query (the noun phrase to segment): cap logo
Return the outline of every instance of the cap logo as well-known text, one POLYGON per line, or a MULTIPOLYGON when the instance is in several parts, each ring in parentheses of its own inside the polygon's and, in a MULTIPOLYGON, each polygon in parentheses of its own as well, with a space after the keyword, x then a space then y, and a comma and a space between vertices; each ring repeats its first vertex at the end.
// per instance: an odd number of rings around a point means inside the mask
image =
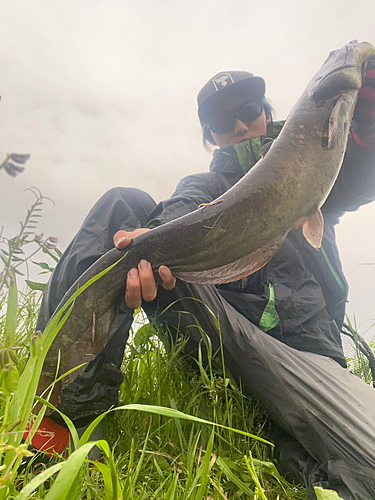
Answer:
POLYGON ((225 73, 220 75, 213 80, 214 88, 215 86, 216 91, 218 91, 230 84, 234 83, 234 81, 232 77, 229 73, 225 73))

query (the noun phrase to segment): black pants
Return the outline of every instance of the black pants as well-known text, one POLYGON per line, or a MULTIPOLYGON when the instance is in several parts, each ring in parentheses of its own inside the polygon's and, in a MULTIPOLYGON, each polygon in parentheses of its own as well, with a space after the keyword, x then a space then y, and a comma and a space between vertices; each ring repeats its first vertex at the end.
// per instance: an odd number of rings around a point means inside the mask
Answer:
MULTIPOLYGON (((220 347, 220 335, 211 312, 219 319, 225 363, 235 377, 241 380, 247 394, 258 399, 274 424, 274 437, 279 449, 281 470, 304 482, 311 498, 315 498, 313 486, 335 489, 344 500, 367 500, 375 497, 375 391, 332 359, 312 353, 298 351, 269 336, 246 319, 222 297, 214 286, 194 285, 178 281, 173 291, 166 291, 160 287, 156 301, 142 304, 150 319, 157 311, 159 321, 187 335, 188 339, 185 349, 193 355, 201 342, 203 330, 210 338, 214 351, 220 347)), ((94 206, 56 268, 45 293, 37 328, 42 329, 67 290, 90 265, 113 246, 113 236, 118 229, 132 230, 146 225, 148 215, 156 204, 146 193, 135 189, 117 188, 109 191, 94 206)), ((132 318, 132 311, 123 304, 105 346, 87 366, 84 372, 64 388, 60 409, 78 424, 118 403, 118 388, 122 379, 120 368, 132 318)))

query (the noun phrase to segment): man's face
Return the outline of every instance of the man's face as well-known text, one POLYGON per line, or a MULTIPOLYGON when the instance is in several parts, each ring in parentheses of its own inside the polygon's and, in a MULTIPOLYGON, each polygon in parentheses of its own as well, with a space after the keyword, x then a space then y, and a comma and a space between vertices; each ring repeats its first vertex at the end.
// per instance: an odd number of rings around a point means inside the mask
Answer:
MULTIPOLYGON (((236 144, 258 136, 266 135, 267 131, 267 126, 270 121, 271 120, 266 118, 265 112, 263 109, 261 115, 253 121, 249 123, 244 122, 238 117, 235 118, 233 129, 227 132, 220 134, 211 131, 213 137, 217 145, 222 148, 236 144)), ((248 101, 242 96, 234 96, 220 109, 225 113, 233 113, 242 105, 248 101)))

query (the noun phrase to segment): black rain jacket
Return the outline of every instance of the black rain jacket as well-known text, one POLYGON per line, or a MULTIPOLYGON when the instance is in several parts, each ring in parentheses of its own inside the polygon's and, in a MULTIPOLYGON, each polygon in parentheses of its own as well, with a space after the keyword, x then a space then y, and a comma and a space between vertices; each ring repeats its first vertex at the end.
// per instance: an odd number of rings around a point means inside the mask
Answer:
MULTIPOLYGON (((316 251, 305 239, 300 228, 291 232, 270 262, 254 274, 235 282, 218 286, 221 295, 237 310, 267 333, 294 348, 331 357, 346 367, 346 362, 342 350, 340 332, 343 323, 348 292, 348 286, 342 268, 335 237, 335 226, 345 211, 353 211, 375 199, 375 148, 361 148, 350 136, 342 168, 329 196, 321 208, 325 221, 323 242, 321 251, 316 251)), ((171 198, 159 203, 150 215, 149 227, 153 227, 170 221, 197 209, 199 204, 211 202, 233 186, 260 159, 259 150, 265 144, 275 139, 285 122, 274 122, 268 128, 266 137, 259 137, 227 148, 215 150, 209 172, 190 175, 181 180, 171 198)))

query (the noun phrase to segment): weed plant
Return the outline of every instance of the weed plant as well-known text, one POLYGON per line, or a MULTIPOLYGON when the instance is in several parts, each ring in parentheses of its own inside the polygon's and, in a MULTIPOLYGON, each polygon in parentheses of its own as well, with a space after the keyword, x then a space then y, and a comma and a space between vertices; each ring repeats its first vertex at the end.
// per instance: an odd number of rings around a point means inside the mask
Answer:
MULTIPOLYGON (((133 498, 174 498, 179 499, 196 498, 229 499, 242 498, 292 498, 299 499, 306 498, 304 490, 289 484, 280 477, 273 462, 273 446, 217 426, 213 434, 212 427, 185 420, 166 418, 162 415, 136 412, 117 412, 108 418, 105 427, 107 439, 112 446, 125 480, 130 471, 130 462, 135 470, 142 460, 133 498), (196 495, 202 483, 206 485, 203 496, 196 495), (173 489, 175 496, 167 497, 166 492, 173 489), (147 441, 147 448, 142 452, 147 441)), ((184 343, 182 337, 175 345, 165 330, 161 330, 155 325, 148 325, 142 328, 148 330, 148 335, 137 335, 129 346, 123 364, 125 379, 120 392, 120 402, 124 404, 132 402, 173 408, 187 414, 194 415, 214 423, 241 430, 267 439, 267 417, 254 402, 247 398, 231 378, 225 378, 219 373, 214 373, 210 365, 204 367, 200 360, 192 360, 182 354, 184 343), (145 339, 141 343, 139 337, 145 339)))
MULTIPOLYGON (((272 462, 272 447, 264 441, 254 440, 254 433, 264 440, 266 417, 241 392, 231 381, 214 374, 200 363, 194 368, 182 355, 183 341, 165 350, 158 337, 154 336, 130 346, 124 361, 125 380, 120 393, 122 405, 114 415, 108 415, 105 427, 107 441, 88 442, 90 434, 101 418, 100 416, 79 440, 72 423, 66 418, 77 451, 55 459, 55 463, 38 475, 30 467, 18 475, 18 468, 23 457, 29 454, 21 438, 32 409, 32 404, 45 353, 64 320, 61 316, 41 336, 32 337, 29 359, 20 378, 8 392, 3 390, 3 421, 1 430, 2 448, 4 455, 3 474, 0 480, 0 498, 13 498, 20 500, 30 498, 115 498, 168 498, 172 499, 241 498, 305 498, 303 491, 291 486, 281 478, 272 462), (95 444, 101 448, 106 459, 104 463, 87 461, 87 454, 95 444), (236 434, 235 425, 242 434, 236 434)), ((157 333, 151 326, 145 325, 151 334, 157 333)), ((36 418, 35 428, 42 417, 42 412, 36 418)), ((165 341, 166 332, 158 332, 165 341)))
MULTIPOLYGON (((349 348, 344 343, 344 351, 346 355, 349 368, 355 375, 363 379, 368 384, 375 386, 375 360, 373 355, 370 355, 374 352, 374 338, 370 341, 368 347, 366 344, 362 336, 358 333, 355 318, 353 325, 348 316, 346 316, 347 323, 345 327, 350 333, 353 339, 349 348)), ((370 329, 374 326, 373 324, 370 329)))

